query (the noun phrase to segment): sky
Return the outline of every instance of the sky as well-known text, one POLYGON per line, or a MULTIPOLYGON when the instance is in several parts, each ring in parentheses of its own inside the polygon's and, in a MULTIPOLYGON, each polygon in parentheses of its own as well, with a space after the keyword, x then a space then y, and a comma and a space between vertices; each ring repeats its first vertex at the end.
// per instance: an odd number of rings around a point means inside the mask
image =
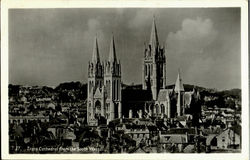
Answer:
POLYGON ((165 52, 167 67, 167 85, 175 84, 179 67, 183 83, 197 85, 209 88, 224 89, 241 88, 241 65, 240 12, 240 8, 147 8, 76 8, 74 9, 9 9, 9 83, 13 84, 28 85, 39 85, 56 86, 64 82, 79 81, 83 83, 87 82, 88 61, 90 61, 92 56, 94 40, 95 36, 97 35, 101 61, 108 59, 109 48, 112 35, 114 35, 116 48, 116 53, 121 62, 122 72, 122 81, 126 84, 141 84, 142 80, 142 61, 144 53, 144 47, 149 41, 153 17, 155 16, 156 23, 160 44, 166 48, 165 52))

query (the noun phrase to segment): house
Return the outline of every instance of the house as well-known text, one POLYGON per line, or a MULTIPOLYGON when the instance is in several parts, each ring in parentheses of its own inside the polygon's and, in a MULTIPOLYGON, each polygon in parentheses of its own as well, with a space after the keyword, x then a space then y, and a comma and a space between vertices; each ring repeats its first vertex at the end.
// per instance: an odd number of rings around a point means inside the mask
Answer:
POLYGON ((216 136, 217 148, 220 149, 236 148, 240 148, 241 142, 241 140, 239 132, 237 134, 237 131, 235 129, 231 128, 227 128, 227 129, 223 131, 223 132, 216 136))
POLYGON ((177 152, 183 152, 183 149, 189 144, 194 144, 195 129, 194 128, 190 129, 186 128, 173 128, 167 131, 161 132, 160 133, 160 143, 163 149, 169 150, 167 149, 173 150, 170 152, 176 152, 175 149, 177 149, 177 152))

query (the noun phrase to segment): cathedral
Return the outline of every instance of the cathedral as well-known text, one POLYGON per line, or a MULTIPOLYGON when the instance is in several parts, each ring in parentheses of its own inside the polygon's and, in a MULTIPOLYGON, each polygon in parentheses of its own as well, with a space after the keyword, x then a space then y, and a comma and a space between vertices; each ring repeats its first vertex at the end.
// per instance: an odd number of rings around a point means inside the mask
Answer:
POLYGON ((122 106, 121 101, 121 65, 116 56, 115 41, 113 35, 112 37, 110 45, 109 58, 103 63, 100 59, 98 44, 97 37, 95 39, 93 50, 92 60, 88 63, 88 95, 87 100, 88 98, 87 105, 87 120, 88 124, 93 125, 97 125, 97 118, 104 117, 108 121, 112 120, 116 118, 121 118, 122 114, 121 109, 122 106))
POLYGON ((89 125, 98 125, 98 120, 101 117, 106 120, 106 123, 117 118, 127 117, 130 118, 136 117, 141 118, 148 118, 152 117, 159 118, 172 118, 188 114, 188 110, 190 107, 191 100, 193 95, 199 98, 199 93, 197 91, 185 92, 179 70, 174 88, 167 88, 166 61, 165 50, 164 45, 160 45, 157 30, 155 19, 153 19, 152 27, 148 45, 145 45, 142 66, 142 89, 132 90, 129 93, 126 89, 122 89, 121 78, 121 65, 117 58, 114 37, 111 40, 108 60, 103 63, 100 59, 97 38, 95 38, 93 50, 92 59, 88 65, 88 89, 87 112, 87 121, 89 125), (149 92, 151 96, 147 96, 149 92), (129 97, 130 94, 130 98, 124 98, 129 97))

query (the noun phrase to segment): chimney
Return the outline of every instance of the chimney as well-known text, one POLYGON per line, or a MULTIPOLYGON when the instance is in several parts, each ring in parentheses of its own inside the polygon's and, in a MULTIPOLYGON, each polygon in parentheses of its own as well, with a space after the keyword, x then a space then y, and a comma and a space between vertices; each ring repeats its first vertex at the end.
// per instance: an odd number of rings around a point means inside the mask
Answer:
POLYGON ((139 118, 142 118, 142 110, 139 110, 139 114, 138 112, 139 118))
POLYGON ((131 108, 129 111, 129 118, 133 118, 133 113, 131 108))
POLYGON ((188 133, 186 131, 186 143, 188 143, 188 133))

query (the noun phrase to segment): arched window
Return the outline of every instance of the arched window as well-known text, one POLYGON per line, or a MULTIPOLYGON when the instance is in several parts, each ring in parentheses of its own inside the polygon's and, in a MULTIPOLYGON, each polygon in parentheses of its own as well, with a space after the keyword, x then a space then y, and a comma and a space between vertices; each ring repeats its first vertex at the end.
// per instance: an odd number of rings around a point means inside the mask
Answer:
POLYGON ((95 107, 96 111, 97 114, 101 114, 101 103, 98 99, 95 103, 95 107))
POLYGON ((145 74, 147 77, 147 65, 145 65, 145 74))
POLYGON ((118 86, 119 82, 118 84, 118 78, 116 81, 116 97, 118 101, 119 97, 119 84, 118 86))
POLYGON ((161 106, 161 113, 165 114, 165 107, 162 103, 161 106))
POLYGON ((153 70, 153 66, 151 66, 150 76, 151 75, 152 75, 153 70))
POLYGON ((115 80, 113 80, 113 84, 112 86, 113 94, 112 92, 113 97, 112 95, 113 99, 115 99, 115 80))
POLYGON ((155 107, 156 107, 156 114, 159 114, 159 105, 157 103, 155 107))
POLYGON ((154 105, 150 105, 150 110, 153 115, 154 113, 154 105))

